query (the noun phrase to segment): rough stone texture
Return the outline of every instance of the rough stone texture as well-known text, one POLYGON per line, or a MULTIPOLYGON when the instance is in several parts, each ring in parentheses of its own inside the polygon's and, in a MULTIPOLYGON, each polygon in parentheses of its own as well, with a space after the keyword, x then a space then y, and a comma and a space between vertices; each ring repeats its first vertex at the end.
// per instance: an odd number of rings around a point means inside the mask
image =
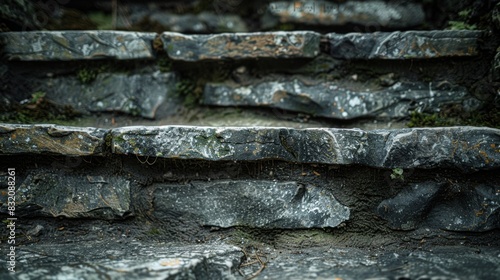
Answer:
POLYGON ((26 153, 37 154, 57 154, 69 156, 77 156, 102 155, 105 149, 105 140, 106 130, 94 128, 88 128, 72 127, 53 125, 27 125, 5 124, 0 124, 0 154, 22 154, 26 153))
MULTIPOLYGON (((46 216, 51 217, 85 218, 108 219, 121 219, 131 214, 130 182, 124 178, 119 176, 102 176, 86 175, 64 172, 42 170, 38 170, 30 173, 22 183, 17 187, 16 206, 16 216, 21 217, 46 216)), ((3 213, 7 213, 6 203, 0 208, 3 213)))
POLYGON ((425 183, 413 184, 407 187, 395 197, 384 201, 379 206, 377 211, 380 216, 389 221, 389 225, 395 229, 399 229, 408 230, 423 226, 461 232, 482 232, 500 228, 500 187, 498 186, 483 184, 470 186, 466 183, 458 182, 444 189, 443 184, 439 184, 434 182, 427 182, 425 183))
POLYGON ((62 279, 115 279, 119 280, 134 279, 238 279, 237 268, 243 255, 239 248, 233 246, 212 244, 208 245, 170 245, 152 243, 144 244, 136 241, 128 242, 104 240, 102 241, 91 240, 83 242, 60 244, 49 244, 24 247, 18 247, 17 256, 16 274, 9 274, 5 268, 0 271, 0 279, 34 279, 39 278, 62 279))
POLYGON ((479 54, 478 40, 483 33, 480 31, 471 31, 461 30, 459 31, 417 31, 397 32, 389 33, 385 32, 340 34, 330 33, 326 35, 330 43, 330 51, 332 56, 336 58, 347 59, 423 59, 445 57, 475 56, 479 54))
POLYGON ((157 71, 153 73, 139 74, 132 74, 102 73, 97 75, 96 79, 89 84, 82 84, 76 77, 59 77, 43 80, 44 85, 40 90, 46 93, 46 98, 61 104, 68 105, 81 112, 120 112, 136 116, 154 119, 157 112, 158 107, 165 103, 175 103, 175 88, 177 80, 175 73, 165 73, 157 71), (77 94, 67 94, 70 93, 79 93, 77 94))
POLYGON ((113 153, 156 157, 213 160, 250 160, 276 159, 299 163, 358 164, 374 167, 395 168, 427 168, 450 167, 471 171, 481 169, 491 169, 500 167, 500 130, 489 128, 459 127, 441 128, 421 128, 394 130, 383 130, 365 131, 357 129, 329 129, 323 128, 315 129, 259 128, 227 128, 167 126, 163 127, 125 127, 112 130, 112 149, 113 153))
POLYGON ((493 78, 497 81, 500 81, 500 49, 499 49, 493 61, 492 70, 492 74, 493 78))
POLYGON ((228 14, 217 14, 210 12, 203 12, 199 14, 185 14, 179 15, 164 11, 160 11, 156 10, 152 11, 140 11, 130 10, 131 14, 126 17, 126 21, 122 20, 118 22, 118 28, 130 28, 146 20, 152 23, 159 24, 166 30, 183 33, 211 33, 234 32, 247 32, 248 29, 245 23, 240 16, 228 14))
POLYGON ((335 3, 323 1, 281 1, 279 2, 271 2, 268 7, 267 13, 262 22, 263 28, 269 28, 281 23, 294 23, 310 25, 335 26, 344 26, 350 24, 365 26, 369 26, 373 28, 403 29, 416 26, 422 24, 426 18, 421 4, 408 2, 400 3, 389 3, 382 1, 349 1, 342 3, 335 3))
POLYGON ((254 228, 316 228, 335 227, 349 219, 350 212, 348 208, 340 204, 328 190, 310 185, 303 185, 295 182, 255 181, 237 181, 193 182, 187 185, 155 185, 154 202, 155 214, 158 218, 171 220, 175 219, 196 221, 205 226, 229 227, 240 226, 246 226, 254 228))
POLYGON ((334 82, 326 82, 318 81, 305 83, 299 78, 284 78, 280 80, 268 81, 257 81, 248 86, 208 83, 205 87, 203 95, 203 103, 207 105, 230 106, 255 106, 277 108, 335 119, 353 119, 361 117, 386 117, 393 118, 408 117, 413 110, 420 112, 438 112, 441 106, 451 104, 461 104, 466 111, 472 111, 477 109, 481 103, 470 95, 464 87, 447 85, 440 87, 430 83, 397 83, 386 89, 374 91, 367 90, 363 91, 353 90, 340 87, 334 82))
POLYGON ((73 60, 118 59, 122 60, 135 59, 153 59, 155 55, 152 48, 156 33, 146 33, 115 31, 34 31, 32 32, 10 32, 0 33, 0 44, 5 44, 3 51, 3 56, 9 60, 36 61, 73 60))
POLYGON ((171 59, 176 60, 191 61, 208 60, 231 59, 288 58, 312 58, 319 54, 320 38, 320 34, 308 31, 296 31, 292 32, 266 32, 225 34, 213 35, 187 35, 171 32, 164 32, 161 36, 165 50, 171 59))
POLYGON ((412 184, 404 189, 394 197, 383 201, 377 208, 377 212, 380 216, 388 221, 391 228, 401 230, 410 230, 418 228, 425 218, 436 202, 436 198, 441 190, 442 184, 441 184, 432 181, 412 184))

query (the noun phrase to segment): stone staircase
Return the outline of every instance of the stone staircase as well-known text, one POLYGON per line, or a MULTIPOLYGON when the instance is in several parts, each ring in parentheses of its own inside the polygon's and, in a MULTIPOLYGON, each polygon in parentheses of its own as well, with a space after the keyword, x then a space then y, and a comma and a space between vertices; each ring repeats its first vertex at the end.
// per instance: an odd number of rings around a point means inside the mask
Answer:
POLYGON ((57 0, 54 7, 17 2, 1 8, 4 22, 0 36, 2 59, 0 63, 0 214, 5 224, 0 241, 6 265, 0 268, 1 279, 472 279, 496 279, 500 273, 500 61, 500 4, 496 1, 465 1, 454 6, 446 1, 225 1, 134 1, 84 2, 57 0), (112 30, 70 30, 68 18, 77 13, 82 29, 97 29, 95 18, 104 10, 112 13, 112 30), (38 9, 51 19, 46 25, 21 17, 38 9), (436 9, 447 15, 450 26, 463 28, 448 28, 436 9))

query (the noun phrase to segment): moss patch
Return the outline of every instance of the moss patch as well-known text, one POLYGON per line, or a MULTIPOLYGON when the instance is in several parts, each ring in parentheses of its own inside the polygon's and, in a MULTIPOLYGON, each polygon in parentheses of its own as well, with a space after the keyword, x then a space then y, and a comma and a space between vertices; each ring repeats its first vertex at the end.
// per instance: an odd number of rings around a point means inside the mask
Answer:
POLYGON ((500 111, 494 108, 489 108, 481 111, 473 112, 464 112, 455 108, 447 107, 439 113, 430 114, 424 113, 412 112, 410 119, 407 125, 409 127, 435 127, 458 126, 474 126, 485 127, 500 128, 500 111))

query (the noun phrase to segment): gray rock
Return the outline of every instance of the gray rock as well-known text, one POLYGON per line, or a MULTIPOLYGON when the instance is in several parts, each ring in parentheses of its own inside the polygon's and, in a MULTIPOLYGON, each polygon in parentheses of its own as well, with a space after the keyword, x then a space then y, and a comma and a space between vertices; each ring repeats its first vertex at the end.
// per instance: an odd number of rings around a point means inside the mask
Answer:
POLYGON ((500 48, 499 50, 495 56, 494 60, 493 60, 491 72, 494 80, 499 81, 500 81, 500 48))
POLYGON ((105 138, 107 131, 102 129, 94 128, 88 128, 72 127, 53 125, 27 125, 5 124, 0 124, 0 154, 24 154, 28 153, 33 154, 55 154, 71 156, 83 156, 94 155, 98 156, 104 154, 106 147, 105 138))
POLYGON ((203 225, 222 227, 246 226, 254 228, 286 228, 290 229, 303 228, 332 228, 349 219, 350 212, 348 208, 340 204, 329 190, 310 185, 306 186, 293 182, 257 181, 246 181, 193 182, 187 185, 167 185, 159 184, 155 185, 154 202, 155 216, 161 219, 174 219, 196 221, 203 225))
POLYGON ((387 199, 380 203, 377 209, 377 214, 388 221, 391 228, 399 230, 410 230, 418 228, 432 208, 436 202, 436 199, 443 184, 430 181, 420 183, 412 184, 408 186, 399 193, 393 198, 387 199))
POLYGON ((147 118, 154 119, 158 109, 162 104, 169 103, 173 105, 178 102, 175 92, 175 88, 177 80, 174 73, 164 73, 157 71, 153 73, 143 74, 138 74, 104 73, 98 74, 95 80, 88 84, 83 84, 75 77, 59 77, 41 80, 44 85, 39 89, 46 93, 46 98, 54 101, 59 104, 68 105, 79 111, 84 113, 95 112, 120 112, 136 116, 140 116, 147 118), (75 94, 68 95, 68 92, 79 92, 75 94))
POLYGON ((462 30, 458 31, 417 31, 397 32, 389 33, 385 32, 340 34, 330 33, 326 35, 330 43, 330 51, 332 56, 336 58, 349 59, 423 59, 445 57, 475 56, 479 54, 479 49, 478 42, 483 33, 480 31, 473 31, 462 30))
MULTIPOLYGON (((35 172, 31 172, 21 184, 17 187, 16 206, 16 216, 21 217, 46 216, 51 217, 85 218, 108 219, 121 219, 131 214, 130 182, 121 176, 98 176, 96 181, 96 176, 92 175, 83 176, 75 173, 41 170, 35 172)), ((6 205, 0 208, 0 212, 7 213, 6 205)))
POLYGON ((146 11, 140 11, 136 13, 135 11, 131 10, 132 14, 126 18, 126 21, 122 20, 119 26, 121 28, 130 28, 144 20, 160 25, 166 30, 183 33, 211 33, 234 32, 247 32, 248 29, 245 23, 240 16, 227 14, 217 14, 210 12, 203 12, 199 14, 185 14, 179 15, 164 11, 154 10, 148 10, 146 11))
POLYGON ((445 188, 443 183, 428 182, 409 185, 394 198, 385 200, 378 206, 377 210, 378 214, 389 222, 389 226, 394 229, 410 230, 419 227, 424 227, 442 229, 453 231, 468 232, 482 232, 500 228, 500 199, 498 186, 481 184, 476 186, 471 186, 463 182, 457 182, 452 185, 445 188))
POLYGON ((155 54, 152 48, 156 33, 122 32, 124 31, 37 31, 35 32, 8 32, 0 33, 0 44, 5 44, 3 50, 3 55, 9 60, 36 61, 73 60, 119 59, 121 60, 136 59, 155 59, 155 54))
POLYGON ((125 127, 112 130, 112 153, 165 158, 198 159, 215 161, 222 160, 241 160, 245 161, 275 159, 301 163, 317 163, 346 165, 359 164, 373 167, 394 168, 432 168, 447 167, 458 168, 466 171, 494 169, 500 166, 499 144, 500 140, 500 130, 489 128, 459 127, 439 128, 419 128, 395 130, 383 130, 365 131, 357 129, 332 129, 320 128, 316 129, 258 128, 225 128, 167 126, 163 127, 125 127))
MULTIPOLYGON (((29 250, 23 250, 23 247, 19 247, 17 253, 18 261, 16 267, 16 279, 30 279, 39 278, 62 279, 74 278, 85 279, 146 279, 150 280, 171 279, 238 279, 237 269, 243 254, 239 248, 233 246, 213 244, 205 245, 181 245, 149 243, 142 243, 135 241, 124 243, 107 240, 100 241, 96 240, 89 240, 85 242, 79 242, 76 247, 74 243, 37 245, 29 250), (50 254, 50 258, 42 257, 50 254)), ((0 271, 0 278, 7 279, 11 276, 4 270, 0 271)))
POLYGON ((476 110, 481 103, 469 95, 466 89, 460 86, 450 86, 441 87, 428 83, 397 83, 387 89, 372 91, 368 90, 362 91, 348 89, 340 87, 335 82, 311 81, 305 82, 299 78, 282 78, 281 80, 267 81, 256 81, 247 86, 209 83, 205 86, 202 102, 207 105, 230 106, 253 106, 277 108, 335 119, 353 119, 363 117, 382 117, 397 118, 409 116, 412 110, 420 112, 438 112, 440 107, 449 104, 460 104, 468 111, 476 110))
POLYGON ((379 29, 383 28, 396 29, 402 29, 416 26, 422 24, 426 18, 421 4, 408 2, 400 3, 393 3, 381 1, 349 1, 342 3, 335 3, 324 1, 281 1, 279 2, 271 2, 268 7, 267 12, 262 21, 263 28, 269 28, 273 27, 279 23, 295 23, 309 25, 332 26, 344 26, 350 24, 368 26, 379 29))
POLYGON ((209 60, 232 59, 243 59, 280 58, 312 58, 319 54, 320 38, 320 34, 308 31, 295 31, 293 32, 267 32, 223 34, 213 35, 187 35, 171 32, 164 32, 161 36, 164 49, 172 60, 192 61, 209 60))
POLYGON ((36 29, 40 27, 40 22, 38 22, 39 18, 34 15, 38 12, 35 6, 31 1, 17 0, 11 1, 3 1, 0 5, 0 21, 5 25, 1 27, 2 31, 9 31, 7 30, 3 30, 6 26, 9 30, 16 31, 24 31, 29 30, 36 29))

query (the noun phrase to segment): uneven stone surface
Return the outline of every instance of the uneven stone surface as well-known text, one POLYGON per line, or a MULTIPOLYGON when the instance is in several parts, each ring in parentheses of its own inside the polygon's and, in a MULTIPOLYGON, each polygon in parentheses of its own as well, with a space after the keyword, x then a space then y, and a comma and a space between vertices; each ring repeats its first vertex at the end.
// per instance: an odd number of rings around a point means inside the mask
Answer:
POLYGON ((119 112, 146 118, 154 119, 156 115, 158 107, 166 103, 174 105, 180 101, 176 101, 175 92, 177 79, 174 73, 165 73, 158 71, 152 73, 138 74, 104 73, 98 74, 95 80, 88 84, 84 84, 75 77, 58 77, 50 79, 44 79, 42 88, 40 90, 46 93, 46 98, 54 101, 60 104, 69 105, 75 109, 84 113, 93 112, 119 112), (78 92, 78 94, 68 94, 68 92, 78 92))
POLYGON ((155 185, 154 202, 155 216, 164 220, 188 220, 192 222, 196 221, 205 226, 215 226, 224 228, 238 226, 246 226, 256 228, 282 228, 286 229, 301 228, 316 228, 335 227, 349 219, 350 212, 348 208, 340 204, 327 189, 310 185, 303 185, 295 182, 257 181, 237 181, 192 182, 187 185, 165 185, 161 184, 155 185))
POLYGON ((201 159, 214 161, 221 160, 250 160, 276 159, 300 163, 351 164, 359 164, 373 167, 396 168, 427 168, 450 167, 465 170, 491 169, 500 167, 500 131, 496 129, 467 127, 433 128, 418 128, 412 129, 364 131, 357 129, 307 129, 301 130, 282 128, 222 128, 200 127, 170 127, 125 127, 112 130, 112 149, 113 153, 153 157, 201 159))
POLYGON ((308 31, 296 31, 292 32, 267 32, 245 33, 209 35, 187 35, 171 32, 164 32, 161 36, 164 48, 170 58, 174 60, 191 61, 209 60, 230 59, 248 59, 271 58, 275 59, 286 58, 312 58, 319 54, 320 34, 308 31))
POLYGON ((212 244, 208 245, 170 245, 151 243, 142 243, 135 241, 128 243, 106 240, 101 241, 91 240, 85 242, 79 242, 77 247, 75 243, 51 244, 18 247, 18 260, 15 274, 10 274, 5 270, 0 270, 0 279, 32 279, 36 278, 65 279, 71 278, 90 279, 197 279, 238 279, 237 268, 243 255, 239 248, 233 246, 212 244))
POLYGON ((349 1, 342 3, 335 3, 324 1, 280 1, 278 2, 271 2, 268 7, 266 16, 262 19, 262 24, 264 28, 269 28, 281 23, 294 23, 310 25, 335 26, 343 26, 351 24, 376 28, 400 29, 412 27, 422 24, 426 18, 421 4, 408 2, 400 3, 393 3, 381 1, 349 1))
POLYGON ((479 107, 480 102, 469 95, 465 87, 447 85, 439 87, 430 83, 397 83, 388 88, 376 91, 367 90, 363 91, 349 89, 340 87, 334 82, 326 82, 318 81, 306 83, 299 78, 282 78, 281 80, 267 81, 258 81, 248 86, 209 83, 205 87, 203 95, 203 103, 207 105, 230 106, 255 106, 276 108, 336 119, 353 119, 363 117, 382 117, 397 118, 410 116, 411 111, 424 112, 438 112, 441 106, 451 104, 458 104, 463 105, 465 111, 473 111, 479 107))
MULTIPOLYGON (((130 28, 142 22, 147 21, 160 25, 166 30, 183 33, 211 33, 234 32, 247 32, 248 29, 245 23, 240 16, 229 14, 217 14, 210 12, 203 12, 199 14, 184 14, 180 15, 169 12, 156 10, 140 11, 130 10, 131 14, 126 17, 126 21, 119 21, 118 28, 130 28)), ((133 10, 135 7, 131 7, 133 10)))
POLYGON ((57 154, 69 156, 77 156, 102 155, 105 149, 105 136, 107 131, 103 129, 72 127, 52 125, 27 125, 5 124, 0 124, 0 154, 24 154, 28 153, 37 154, 57 154))
POLYGON ((452 231, 469 232, 482 232, 500 228, 500 188, 496 183, 488 184, 471 185, 466 183, 457 182, 453 185, 446 188, 441 184, 433 182, 425 182, 408 186, 394 198, 384 200, 379 206, 377 210, 380 216, 389 221, 389 225, 395 229, 410 230, 419 227, 437 228, 452 231))
POLYGON ((131 59, 153 59, 155 55, 152 48, 152 43, 157 33, 148 33, 113 31, 34 31, 32 32, 8 32, 0 33, 0 44, 4 44, 3 51, 3 56, 9 60, 36 61, 73 60, 118 59, 124 60, 131 59))
POLYGON ((330 52, 333 57, 343 59, 423 59, 445 57, 475 56, 479 54, 479 50, 478 39, 484 34, 480 31, 470 31, 466 30, 452 31, 420 31, 392 32, 358 33, 342 34, 330 33, 326 35, 330 43, 330 52))
MULTIPOLYGON (((79 174, 57 171, 38 170, 30 173, 22 183, 17 188, 16 213, 18 217, 34 217, 39 216, 76 218, 115 219, 121 219, 131 214, 130 182, 123 177, 117 176, 100 176, 79 174)), ((0 209, 3 213, 7 213, 6 202, 0 209)))

